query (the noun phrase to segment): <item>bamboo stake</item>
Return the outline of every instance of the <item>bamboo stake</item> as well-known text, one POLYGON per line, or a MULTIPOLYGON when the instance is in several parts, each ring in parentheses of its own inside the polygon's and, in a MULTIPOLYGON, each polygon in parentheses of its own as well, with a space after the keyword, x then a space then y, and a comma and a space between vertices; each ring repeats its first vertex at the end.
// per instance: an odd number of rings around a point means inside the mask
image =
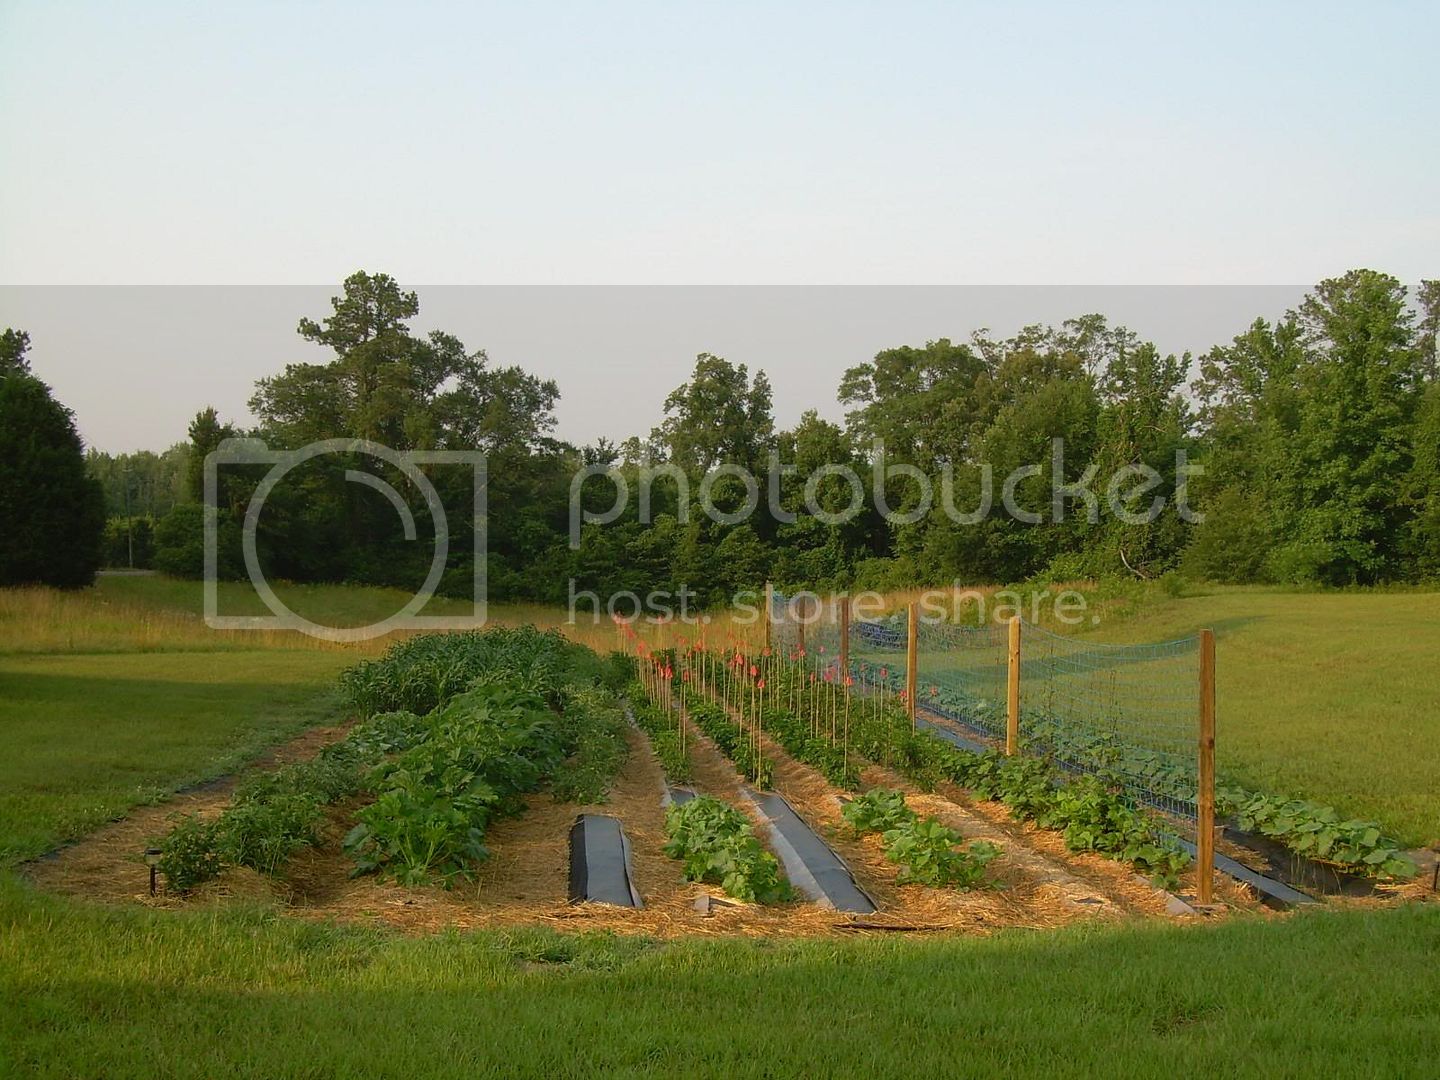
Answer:
POLYGON ((765 610, 763 620, 763 646, 768 649, 772 647, 772 635, 773 601, 774 596, 773 585, 767 581, 765 585, 765 610))

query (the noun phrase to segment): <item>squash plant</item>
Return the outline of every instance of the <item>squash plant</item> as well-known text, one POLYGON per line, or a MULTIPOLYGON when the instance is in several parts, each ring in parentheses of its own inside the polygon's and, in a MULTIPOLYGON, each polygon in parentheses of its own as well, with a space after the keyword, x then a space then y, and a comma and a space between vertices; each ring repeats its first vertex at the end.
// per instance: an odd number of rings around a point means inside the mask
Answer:
POLYGON ((957 847, 962 836, 933 817, 906 823, 883 834, 887 858, 901 866, 896 883, 914 883, 936 887, 947 886, 970 890, 983 883, 985 866, 1000 854, 999 848, 987 841, 974 841, 964 849, 957 847))
POLYGON ((666 813, 667 842, 663 849, 670 857, 682 860, 686 880, 718 884, 727 894, 739 900, 762 903, 774 903, 792 899, 793 891, 782 875, 776 858, 764 850, 743 814, 712 796, 700 796, 685 803, 671 806, 666 813))
POLYGON ((884 832, 914 821, 918 815, 906 803, 904 793, 900 790, 877 787, 871 789, 842 806, 842 815, 857 833, 884 832))
POLYGON ((851 801, 842 808, 842 816, 859 833, 881 833, 888 859, 901 867, 896 882, 971 889, 984 881, 984 867, 1001 853, 999 847, 984 841, 977 841, 962 849, 958 847, 962 835, 933 817, 922 819, 906 803, 904 793, 897 789, 874 788, 851 801))

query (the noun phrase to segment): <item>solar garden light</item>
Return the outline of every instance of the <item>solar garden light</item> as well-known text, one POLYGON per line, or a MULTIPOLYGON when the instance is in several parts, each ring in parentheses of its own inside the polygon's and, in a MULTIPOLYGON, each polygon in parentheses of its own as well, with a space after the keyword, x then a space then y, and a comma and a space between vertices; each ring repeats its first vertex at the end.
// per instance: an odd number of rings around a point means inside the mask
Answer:
POLYGON ((156 895, 157 887, 157 870, 162 854, 162 849, 150 847, 144 851, 144 858, 149 870, 149 892, 152 897, 156 895))

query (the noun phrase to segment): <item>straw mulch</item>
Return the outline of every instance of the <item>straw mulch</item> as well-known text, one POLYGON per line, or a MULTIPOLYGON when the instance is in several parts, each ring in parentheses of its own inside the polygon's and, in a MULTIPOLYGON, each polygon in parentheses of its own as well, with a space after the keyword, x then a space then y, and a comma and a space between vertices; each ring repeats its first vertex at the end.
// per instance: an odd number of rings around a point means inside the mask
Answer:
MULTIPOLYGON (((994 886, 968 892, 900 885, 877 837, 856 837, 842 819, 838 794, 819 774, 772 745, 766 748, 776 762, 775 787, 839 854, 881 910, 873 916, 849 916, 804 901, 772 906, 720 902, 704 913, 694 906, 707 895, 723 901, 718 888, 682 881, 679 864, 664 855, 663 775, 643 733, 631 730, 628 756, 603 806, 557 805, 546 791, 529 796, 525 815, 494 823, 486 835, 491 854, 471 882, 458 882, 453 889, 404 887, 372 877, 351 879, 352 862, 340 848, 359 802, 332 806, 321 846, 300 852, 277 880, 238 868, 188 897, 148 897, 141 850, 165 831, 176 812, 218 813, 228 802, 233 783, 183 795, 160 807, 144 808, 30 869, 31 876, 45 887, 107 901, 172 906, 224 903, 238 898, 278 903, 294 916, 381 925, 413 933, 455 928, 535 926, 645 934, 661 938, 728 935, 773 936, 935 931, 986 934, 1005 927, 1047 928, 1082 919, 1114 919, 1163 913, 1166 897, 1114 862, 1067 852, 1056 835, 1011 822, 1001 806, 968 803, 958 791, 921 795, 890 771, 871 766, 864 782, 906 788, 917 811, 937 816, 969 839, 992 839, 1005 853, 989 867, 994 886), (646 906, 637 910, 568 902, 568 834, 576 816, 585 811, 618 816, 631 842, 634 880, 646 906)), ((736 770, 702 734, 687 726, 696 790, 717 795, 748 813, 763 839, 768 831, 755 806, 744 797, 736 770)), ((344 732, 331 727, 307 733, 271 756, 270 766, 307 757, 344 732)))

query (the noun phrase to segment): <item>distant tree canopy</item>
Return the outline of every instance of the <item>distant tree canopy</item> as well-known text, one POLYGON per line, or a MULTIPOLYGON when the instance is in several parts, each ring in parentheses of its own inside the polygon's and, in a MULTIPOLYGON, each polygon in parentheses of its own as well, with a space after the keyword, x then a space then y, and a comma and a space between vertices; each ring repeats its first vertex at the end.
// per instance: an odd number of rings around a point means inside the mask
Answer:
POLYGON ((0 376, 17 373, 28 373, 29 367, 27 356, 31 341, 27 332, 6 328, 0 335, 0 376))
POLYGON ((30 374, 26 354, 30 342, 27 334, 7 329, 0 337, 0 586, 36 584, 71 588, 90 584, 101 561, 101 542, 105 522, 104 497, 99 483, 87 474, 83 446, 69 410, 54 400, 48 387, 30 374))
POLYGON ((276 445, 294 447, 325 439, 345 437, 375 441, 395 449, 481 449, 488 453, 531 452, 548 448, 559 391, 554 381, 537 379, 517 367, 492 367, 483 351, 468 352, 458 338, 437 330, 418 338, 406 326, 420 311, 416 293, 403 292, 389 275, 358 272, 345 280, 342 296, 332 298, 332 313, 320 322, 303 318, 297 327, 302 338, 331 350, 334 358, 324 363, 288 364, 282 374, 260 380, 249 405, 260 419, 261 435, 276 445))
MULTIPOLYGON (((766 373, 702 352, 647 435, 576 448, 553 438, 558 387, 515 366, 497 366, 444 331, 413 332, 420 301, 385 274, 352 274, 324 318, 300 320, 300 337, 328 351, 324 361, 293 364, 256 385, 254 431, 240 432, 206 409, 189 429, 188 493, 199 498, 204 458, 226 438, 245 434, 282 448, 333 438, 371 439, 397 449, 482 449, 488 460, 490 596, 564 602, 571 584, 602 594, 691 586, 713 601, 765 580, 819 587, 901 587, 951 581, 988 582, 1162 574, 1174 569, 1215 580, 1362 584, 1440 577, 1440 390, 1437 385, 1440 282, 1424 281, 1413 295, 1388 274, 1359 270, 1322 282, 1279 319, 1257 319, 1244 333, 1198 357, 1169 355, 1098 314, 1024 329, 1006 339, 985 333, 887 349, 840 374, 837 399, 848 411, 843 426, 807 411, 793 428, 778 428, 766 373), (761 480, 759 511, 729 525, 682 505, 674 469, 688 477, 692 500, 705 473, 723 463, 744 466, 761 480), (584 527, 576 551, 567 544, 570 478, 586 466, 611 466, 628 480, 633 497, 615 522, 584 527), (862 513, 834 525, 805 512, 805 478, 823 465, 852 468, 861 486, 862 513), (1136 524, 1106 503, 1106 479, 1144 466, 1159 476, 1157 487, 1126 495, 1122 511, 1166 500, 1158 517, 1136 524), (1180 452, 1205 470, 1188 482, 1189 504, 1207 516, 1197 525, 1176 513, 1180 452), (1034 467, 1014 486, 1015 503, 1042 516, 1039 525, 1013 519, 999 508, 1002 479, 1021 467, 1034 467), (1098 512, 1073 495, 1053 514, 1052 483, 1076 484, 1093 470, 1098 512), (934 481, 935 504, 922 514, 917 485, 892 471, 895 464, 914 464, 934 481), (641 471, 657 464, 670 472, 649 487, 649 523, 639 520, 641 471), (770 454, 785 468, 772 493, 763 489, 770 454), (889 521, 875 508, 879 493, 905 520, 889 521), (989 516, 963 516, 982 505, 988 484, 994 506, 989 516), (962 518, 944 512, 942 492, 962 518)), ((344 482, 342 464, 405 483, 358 457, 300 475, 267 506, 261 546, 268 567, 302 580, 348 580, 410 585, 427 561, 400 534, 394 509, 367 486, 344 482)), ((198 567, 201 515, 182 506, 154 530, 157 565, 198 567)), ((222 486, 222 506, 234 534, 261 471, 222 486)), ((853 499, 848 481, 831 474, 811 494, 832 515, 853 499)), ((708 489, 717 509, 733 510, 746 502, 743 482, 724 476, 708 489)), ((468 583, 468 533, 452 538, 447 580, 468 583)), ((447 506, 463 508, 468 480, 433 469, 447 506)), ((592 511, 609 505, 598 480, 582 496, 592 511)))

